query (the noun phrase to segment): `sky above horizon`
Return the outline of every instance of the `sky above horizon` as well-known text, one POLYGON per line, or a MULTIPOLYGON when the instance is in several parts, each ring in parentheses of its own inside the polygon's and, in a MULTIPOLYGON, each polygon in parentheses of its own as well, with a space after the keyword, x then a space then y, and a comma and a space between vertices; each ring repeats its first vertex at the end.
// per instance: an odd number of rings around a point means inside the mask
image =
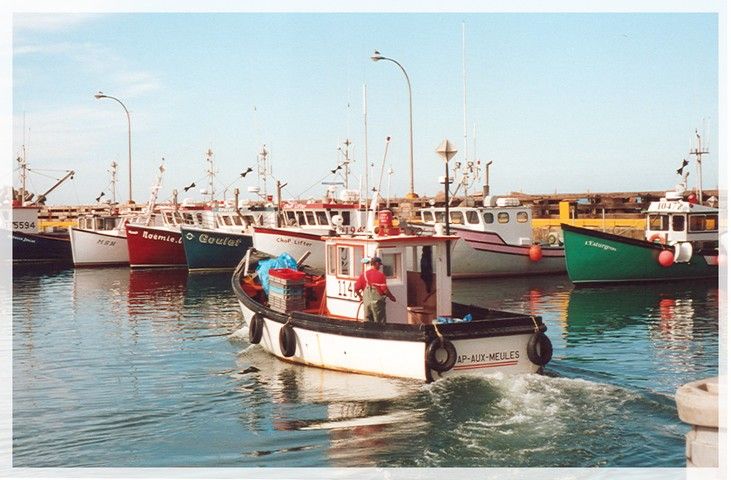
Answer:
MULTIPOLYGON (((718 15, 714 13, 188 13, 13 14, 13 153, 16 158, 24 149, 31 170, 29 189, 44 192, 65 169, 75 169, 75 177, 48 196, 51 204, 92 203, 102 190, 110 198, 108 169, 113 160, 119 164, 117 200, 127 199, 127 121, 123 108, 111 99, 94 99, 97 90, 120 99, 131 112, 133 199, 147 202, 162 157, 167 165, 160 200, 169 199, 174 188, 182 198, 203 199, 200 189, 206 186, 206 150, 214 151, 217 197, 238 187, 248 199, 247 187, 264 186, 254 173, 241 178, 240 173, 256 165, 258 150, 266 144, 273 177, 287 183, 285 198, 320 198, 328 183, 344 180, 330 171, 343 161, 343 141, 350 139, 351 189, 362 185, 367 150, 371 185, 383 162, 394 174, 383 176, 381 192, 401 196, 409 190, 409 110, 406 78, 394 63, 369 59, 375 49, 402 64, 412 85, 415 192, 432 196, 439 190, 438 177, 444 174, 444 162, 434 151, 446 137, 460 150, 451 162, 490 162, 490 187, 493 194, 650 191, 671 189, 680 179, 675 172, 684 158, 690 161, 689 188, 698 185, 694 157, 688 154, 695 129, 702 129, 710 154, 703 156, 703 187, 719 187, 718 15), (367 123, 364 114, 364 84, 367 88, 367 123), (197 187, 186 193, 182 189, 194 181, 197 187), (463 86, 467 85, 465 122, 463 86)), ((470 191, 480 190, 480 179, 470 191)))

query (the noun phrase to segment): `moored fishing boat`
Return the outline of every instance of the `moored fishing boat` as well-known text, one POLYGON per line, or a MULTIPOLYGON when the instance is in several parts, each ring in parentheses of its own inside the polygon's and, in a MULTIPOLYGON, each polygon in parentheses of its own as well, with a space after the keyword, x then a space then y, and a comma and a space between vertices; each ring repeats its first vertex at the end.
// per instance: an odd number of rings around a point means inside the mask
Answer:
POLYGON ((41 262, 72 263, 72 256, 68 230, 47 232, 40 229, 38 216, 39 208, 32 206, 23 207, 19 206, 13 206, 12 213, 12 226, 3 226, 2 230, 12 234, 12 256, 13 262, 41 262))
MULTIPOLYGON (((486 196, 481 206, 449 207, 450 230, 461 239, 454 247, 452 258, 453 273, 456 278, 465 277, 483 277, 561 273, 565 272, 564 249, 559 243, 557 238, 550 244, 540 244, 533 239, 531 207, 522 204, 515 198, 498 198, 486 196)), ((413 224, 433 231, 436 224, 445 224, 445 208, 433 206, 419 210, 421 223, 413 224)))
POLYGON ((182 240, 188 268, 192 270, 219 269, 234 269, 246 252, 252 245, 253 225, 269 225, 273 223, 276 212, 270 207, 254 207, 244 210, 223 207, 206 213, 211 219, 203 226, 181 225, 182 240))
POLYGON ((378 217, 385 235, 355 234, 325 238, 325 276, 313 276, 292 269, 285 275, 303 281, 284 294, 291 308, 271 292, 265 296, 266 285, 257 285, 254 274, 248 273, 249 254, 238 266, 232 278, 232 286, 242 311, 250 342, 260 344, 267 352, 290 362, 355 373, 416 379, 429 382, 441 377, 488 374, 499 371, 511 374, 537 372, 550 360, 552 348, 540 317, 500 311, 452 302, 452 280, 448 270, 449 241, 457 240, 455 236, 419 236, 399 234, 393 230, 389 213, 378 217), (361 272, 363 257, 381 257, 389 289, 396 299, 386 305, 386 323, 364 322, 364 310, 354 291, 354 286, 361 272))
POLYGON ((254 226, 253 246, 259 251, 275 256, 286 252, 296 258, 300 258, 309 252, 307 264, 315 268, 324 268, 325 263, 324 250, 325 241, 321 237, 337 233, 352 233, 364 229, 367 212, 356 203, 329 200, 321 202, 289 202, 282 205, 279 214, 279 220, 280 226, 254 226))
POLYGON ((689 201, 678 192, 667 192, 666 196, 659 201, 651 203, 646 213, 645 239, 635 239, 599 231, 562 224, 568 276, 574 284, 658 281, 710 278, 718 277, 718 209, 689 201))

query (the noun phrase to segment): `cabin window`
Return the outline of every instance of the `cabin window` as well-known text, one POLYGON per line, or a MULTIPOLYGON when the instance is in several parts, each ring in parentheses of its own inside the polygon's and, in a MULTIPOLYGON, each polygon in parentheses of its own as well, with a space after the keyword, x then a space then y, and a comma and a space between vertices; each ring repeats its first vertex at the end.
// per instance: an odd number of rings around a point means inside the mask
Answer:
POLYGON ((443 211, 439 211, 435 212, 435 221, 438 223, 444 223, 445 221, 445 212, 443 211))
POLYGON ((473 210, 470 210, 466 212, 466 217, 467 223, 472 224, 479 224, 479 217, 477 212, 473 210))
POLYGON ((494 217, 493 213, 489 212, 485 212, 483 215, 483 216, 485 223, 490 224, 494 223, 494 217))
POLYGON ((337 248, 338 255, 337 256, 337 276, 351 277, 352 247, 343 247, 341 246, 337 248))
POLYGON ((434 222, 434 216, 432 212, 430 211, 423 211, 422 213, 422 217, 424 222, 434 222))
POLYGON ((528 213, 524 211, 521 211, 516 214, 516 219, 518 223, 526 223, 528 220, 528 213))
POLYGON ((181 224, 184 223, 183 217, 182 217, 181 213, 176 211, 173 215, 175 220, 176 225, 177 224, 181 224))
POLYGON ((172 212, 166 212, 165 211, 164 216, 166 223, 170 224, 174 224, 175 223, 172 212))
POLYGON ((327 226, 329 225, 329 223, 327 215, 325 211, 315 211, 317 222, 318 225, 327 226))
POLYGON ((506 212, 499 212, 497 217, 498 221, 498 223, 504 224, 509 222, 509 214, 506 212))
POLYGON ((680 231, 684 231, 685 229, 685 217, 682 215, 673 215, 672 218, 672 230, 677 232, 680 231))
POLYGON ((223 216, 224 223, 229 226, 233 225, 233 224, 232 220, 230 216, 226 215, 227 216, 223 216))
POLYGON ((380 256, 382 260, 382 271, 387 278, 399 278, 401 269, 401 253, 381 253, 380 256))
POLYGON ((295 213, 291 211, 286 211, 285 214, 286 220, 286 224, 290 226, 298 225, 297 224, 297 219, 295 213))
POLYGON ((340 214, 342 216, 343 220, 343 225, 351 225, 351 216, 349 211, 341 211, 340 214))
POLYGON ((303 212, 302 211, 298 211, 296 212, 297 216, 297 223, 301 226, 302 226, 306 225, 305 216, 303 212))
POLYGON ((689 215, 689 231, 699 232, 700 231, 716 231, 718 228, 718 216, 714 214, 712 215, 689 215))
POLYGON ((308 225, 316 225, 315 217, 313 212, 312 211, 308 211, 306 212, 305 212, 308 225))
POLYGON ((655 215, 649 215, 648 220, 648 229, 654 231, 668 231, 668 215, 655 215))
POLYGON ((203 217, 202 213, 198 212, 200 213, 196 213, 196 219, 198 224, 203 224, 203 217))
POLYGON ((451 211, 453 212, 450 212, 450 223, 457 224, 464 224, 464 218, 462 212, 455 211, 451 211))
POLYGON ((110 230, 114 228, 115 228, 116 224, 117 223, 115 218, 106 218, 108 219, 104 219, 104 230, 110 230))
POLYGON ((191 214, 189 213, 184 213, 183 215, 184 223, 190 225, 194 224, 193 218, 191 214))
POLYGON ((237 216, 233 216, 232 220, 235 225, 240 226, 242 225, 242 220, 240 216, 236 215, 237 216))

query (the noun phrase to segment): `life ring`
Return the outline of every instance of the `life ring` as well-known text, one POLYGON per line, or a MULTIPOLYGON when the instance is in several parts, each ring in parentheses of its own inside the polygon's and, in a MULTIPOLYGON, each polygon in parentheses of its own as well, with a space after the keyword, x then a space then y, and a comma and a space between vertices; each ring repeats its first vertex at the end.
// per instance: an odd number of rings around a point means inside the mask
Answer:
POLYGON ((280 329, 279 336, 279 346, 283 356, 286 357, 290 357, 294 355, 296 348, 296 334, 292 326, 286 324, 280 329))
POLYGON ((665 238, 660 234, 656 233, 651 236, 648 240, 649 242, 656 243, 665 244, 665 238))
POLYGON ((529 360, 533 363, 540 366, 544 366, 551 360, 553 351, 552 344, 549 338, 542 331, 533 335, 528 341, 527 350, 529 360))
POLYGON ((252 344, 256 344, 260 343, 262 337, 264 320, 260 314, 256 313, 252 317, 249 323, 249 342, 252 344))
POLYGON ((554 232, 550 232, 547 236, 547 241, 549 245, 557 245, 559 241, 559 239, 558 235, 554 232))
POLYGON ((436 338, 427 346, 426 355, 427 366, 431 369, 441 373, 450 370, 455 365, 457 358, 456 350, 453 344, 448 340, 440 338, 436 338), (442 349, 445 351, 447 355, 445 359, 441 361, 437 358, 437 352, 442 349))

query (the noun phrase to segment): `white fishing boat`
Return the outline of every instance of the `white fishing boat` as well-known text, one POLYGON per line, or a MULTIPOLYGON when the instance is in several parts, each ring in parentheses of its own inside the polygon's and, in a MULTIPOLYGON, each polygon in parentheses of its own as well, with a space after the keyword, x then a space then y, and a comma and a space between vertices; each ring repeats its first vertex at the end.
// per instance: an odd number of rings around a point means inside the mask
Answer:
POLYGON ((299 278, 302 289, 293 288, 284 305, 271 290, 267 297, 248 267, 255 262, 250 251, 234 272, 232 286, 242 311, 250 342, 260 344, 263 349, 281 359, 300 364, 355 373, 414 379, 430 382, 439 378, 460 375, 482 375, 500 372, 511 374, 538 372, 551 359, 552 347, 540 317, 493 310, 472 305, 457 304, 452 301, 452 281, 448 266, 449 244, 459 239, 455 236, 436 235, 424 236, 405 235, 393 228, 390 212, 379 214, 379 234, 366 233, 334 236, 324 239, 325 275, 315 276, 292 270, 288 271, 293 280, 299 278), (362 258, 373 256, 382 258, 388 287, 397 301, 386 303, 386 323, 364 322, 364 310, 353 289, 363 267, 362 258))
MULTIPOLYGON (((471 206, 449 207, 450 231, 461 238, 454 247, 452 254, 453 275, 458 278, 562 273, 566 271, 564 249, 556 236, 551 244, 541 244, 534 239, 532 228, 532 212, 530 206, 523 205, 515 198, 486 196, 481 206, 471 206)), ((436 224, 443 226, 445 219, 445 208, 433 206, 419 210, 420 223, 415 224, 433 232, 436 224)))
POLYGON ((288 253, 295 258, 300 258, 310 252, 307 262, 311 267, 321 269, 325 268, 325 244, 323 237, 337 233, 350 234, 364 230, 366 222, 367 211, 356 203, 352 202, 340 202, 332 200, 327 200, 320 202, 289 202, 282 204, 279 214, 279 226, 254 226, 253 245, 256 250, 275 256, 284 253, 288 253))
POLYGON ((85 215, 78 218, 78 227, 70 227, 69 232, 74 266, 92 266, 125 265, 129 264, 129 257, 125 226, 127 222, 144 221, 134 213, 120 214, 115 208, 105 213, 85 215))

